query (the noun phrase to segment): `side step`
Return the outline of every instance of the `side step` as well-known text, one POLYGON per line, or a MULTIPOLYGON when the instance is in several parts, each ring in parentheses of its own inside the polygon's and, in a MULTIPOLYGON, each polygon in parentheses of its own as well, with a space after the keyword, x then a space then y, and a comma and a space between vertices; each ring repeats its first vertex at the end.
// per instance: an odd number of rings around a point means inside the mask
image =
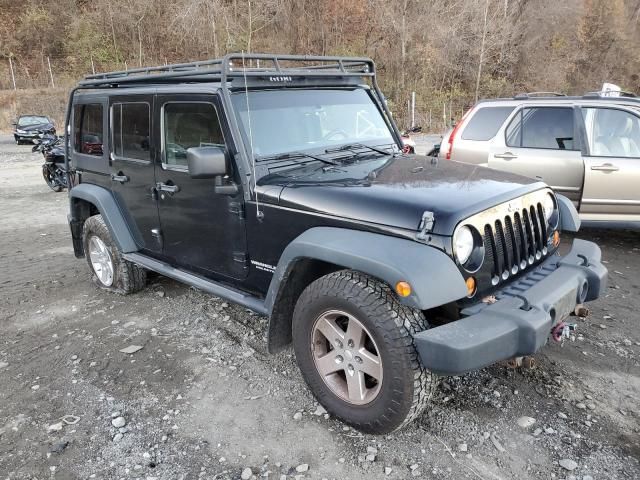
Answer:
POLYGON ((262 299, 228 287, 216 282, 174 267, 166 263, 138 253, 125 253, 121 255, 127 260, 143 267, 197 288, 211 294, 241 305, 261 315, 269 316, 269 313, 262 299))

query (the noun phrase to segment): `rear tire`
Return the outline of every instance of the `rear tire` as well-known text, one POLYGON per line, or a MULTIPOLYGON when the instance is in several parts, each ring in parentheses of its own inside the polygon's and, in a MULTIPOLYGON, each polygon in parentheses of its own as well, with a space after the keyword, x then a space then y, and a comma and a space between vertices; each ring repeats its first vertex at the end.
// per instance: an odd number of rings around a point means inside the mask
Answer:
POLYGON ((83 227, 83 245, 86 258, 92 273, 92 280, 100 288, 125 295, 142 290, 146 283, 146 270, 141 267, 122 258, 121 254, 112 238, 108 229, 101 215, 95 215, 86 220, 83 227))
POLYGON ((55 192, 60 192, 62 191, 64 187, 58 184, 54 178, 53 179, 51 173, 49 170, 46 166, 43 166, 43 176, 45 181, 50 188, 55 192))
POLYGON ((385 434, 402 427, 418 416, 426 407, 437 384, 435 376, 421 366, 413 340, 413 335, 429 327, 422 312, 402 305, 388 286, 366 275, 351 270, 342 270, 322 277, 309 285, 298 299, 293 316, 293 343, 299 367, 310 389, 328 412, 357 429, 366 433, 385 434))

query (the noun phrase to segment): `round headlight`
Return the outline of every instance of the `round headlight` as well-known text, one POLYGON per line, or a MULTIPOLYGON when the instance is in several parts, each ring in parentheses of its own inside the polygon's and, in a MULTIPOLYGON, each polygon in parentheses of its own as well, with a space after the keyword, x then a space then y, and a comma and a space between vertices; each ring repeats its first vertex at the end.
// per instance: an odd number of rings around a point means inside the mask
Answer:
POLYGON ((553 196, 551 193, 547 193, 543 199, 542 204, 544 212, 545 219, 548 223, 551 218, 555 209, 555 201, 553 196))
POLYGON ((472 232, 470 228, 466 226, 462 226, 455 232, 453 240, 453 249, 456 257, 461 265, 466 263, 472 253, 474 246, 474 240, 472 232))

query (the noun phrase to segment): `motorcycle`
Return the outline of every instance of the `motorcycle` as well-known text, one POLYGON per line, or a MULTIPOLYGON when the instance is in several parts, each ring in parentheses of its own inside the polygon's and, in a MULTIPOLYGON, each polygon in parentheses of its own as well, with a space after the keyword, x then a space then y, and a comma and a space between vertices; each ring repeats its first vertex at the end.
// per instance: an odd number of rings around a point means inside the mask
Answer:
POLYGON ((402 132, 401 136, 403 144, 403 153, 414 154, 415 150, 416 143, 411 137, 411 133, 419 133, 423 130, 420 126, 416 126, 402 132))
POLYGON ((68 179, 72 178, 65 169, 64 152, 64 137, 58 137, 52 134, 43 134, 36 145, 32 148, 32 152, 41 152, 44 158, 44 163, 42 166, 43 177, 48 186, 55 192, 59 192, 68 187, 68 179))

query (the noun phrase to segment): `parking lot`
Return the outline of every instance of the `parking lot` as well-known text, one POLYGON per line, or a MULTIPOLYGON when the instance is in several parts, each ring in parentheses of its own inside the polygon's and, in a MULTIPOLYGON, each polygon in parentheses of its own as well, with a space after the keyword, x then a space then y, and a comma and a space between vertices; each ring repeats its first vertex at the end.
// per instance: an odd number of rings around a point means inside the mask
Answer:
POLYGON ((152 276, 145 291, 126 297, 99 291, 91 282, 86 260, 74 258, 66 216, 66 193, 53 193, 42 180, 41 157, 3 135, 0 139, 0 479, 54 478, 58 479, 117 478, 195 479, 280 478, 432 478, 521 479, 554 478, 631 479, 640 477, 640 233, 625 231, 586 230, 579 234, 600 244, 611 275, 607 295, 590 305, 591 316, 578 322, 577 336, 563 345, 551 344, 536 357, 535 369, 514 369, 496 365, 466 376, 445 379, 425 414, 406 429, 383 437, 363 435, 330 418, 314 401, 298 371, 291 350, 271 357, 265 347, 266 320, 243 309, 162 277, 152 276), (133 345, 143 347, 131 354, 119 351, 133 345))

